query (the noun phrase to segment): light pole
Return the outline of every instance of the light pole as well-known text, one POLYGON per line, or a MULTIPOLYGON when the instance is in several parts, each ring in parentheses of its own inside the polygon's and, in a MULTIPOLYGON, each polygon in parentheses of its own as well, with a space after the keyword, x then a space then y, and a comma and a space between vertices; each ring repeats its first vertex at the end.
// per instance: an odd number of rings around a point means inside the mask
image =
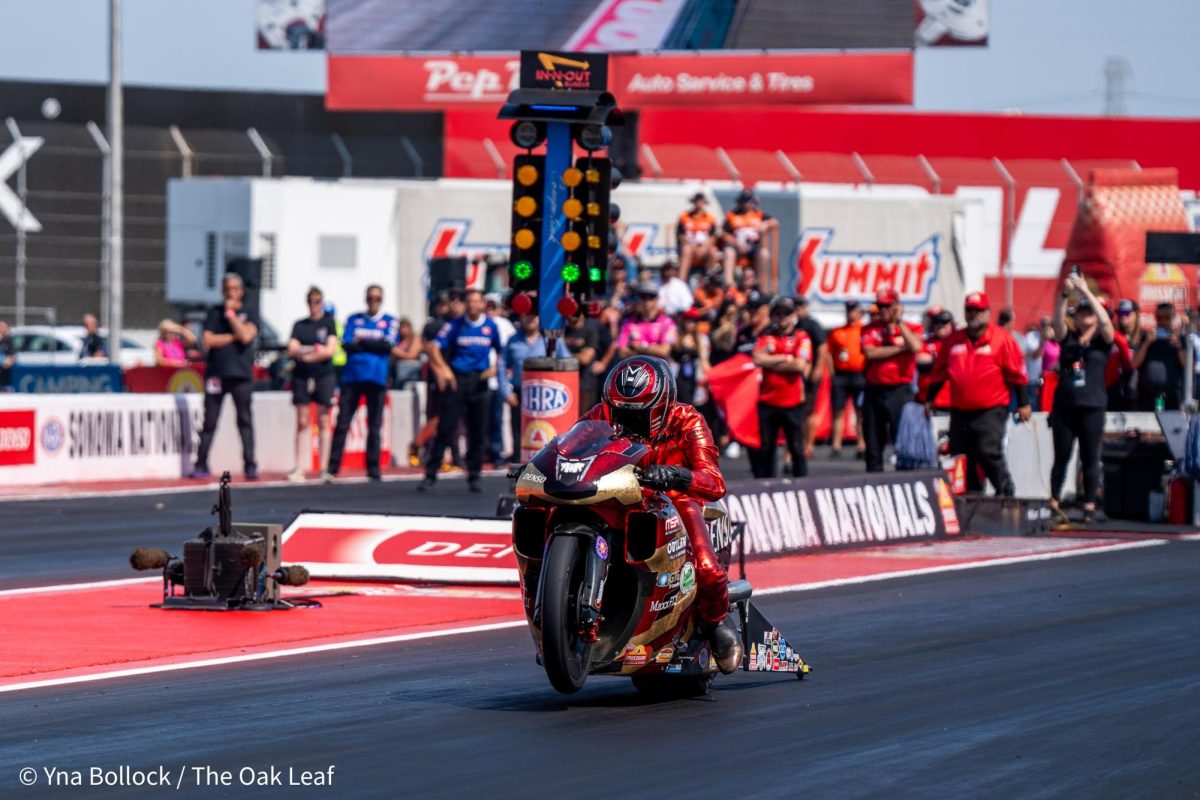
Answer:
POLYGON ((109 0, 109 55, 110 77, 107 100, 108 132, 110 159, 108 195, 110 204, 106 234, 108 253, 108 292, 109 302, 108 355, 111 362, 119 364, 123 319, 123 128, 121 0, 109 0))

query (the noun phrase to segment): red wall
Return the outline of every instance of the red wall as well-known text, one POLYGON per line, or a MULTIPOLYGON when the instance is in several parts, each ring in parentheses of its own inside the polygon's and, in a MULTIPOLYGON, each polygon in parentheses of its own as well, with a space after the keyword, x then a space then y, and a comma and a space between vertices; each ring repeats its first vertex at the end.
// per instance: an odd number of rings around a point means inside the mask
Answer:
MULTIPOLYGON (((868 111, 764 108, 714 109, 658 108, 640 112, 640 141, 650 144, 690 144, 729 148, 846 153, 857 152, 864 155, 917 155, 1017 159, 1021 158, 1133 159, 1143 167, 1169 166, 1178 168, 1182 188, 1200 188, 1200 121, 1185 120, 928 113, 905 111, 868 111)), ((507 155, 509 123, 495 118, 495 110, 446 110, 445 137, 477 140, 490 136, 507 155)), ((452 168, 446 174, 454 178, 463 174, 452 168)))

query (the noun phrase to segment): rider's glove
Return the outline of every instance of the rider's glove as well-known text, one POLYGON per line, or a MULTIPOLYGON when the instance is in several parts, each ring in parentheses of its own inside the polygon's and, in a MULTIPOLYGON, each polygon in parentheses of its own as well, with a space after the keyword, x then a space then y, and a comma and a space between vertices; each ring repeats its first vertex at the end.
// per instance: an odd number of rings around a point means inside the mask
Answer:
POLYGON ((653 465, 645 469, 641 479, 641 484, 645 487, 660 491, 686 491, 692 485, 692 474, 690 470, 681 466, 653 465))

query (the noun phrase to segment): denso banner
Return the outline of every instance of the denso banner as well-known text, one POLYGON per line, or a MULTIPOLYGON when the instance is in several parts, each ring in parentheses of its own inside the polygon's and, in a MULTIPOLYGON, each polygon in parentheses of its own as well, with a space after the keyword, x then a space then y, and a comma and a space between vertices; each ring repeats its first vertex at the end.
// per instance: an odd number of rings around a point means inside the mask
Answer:
POLYGON ((511 542, 511 520, 319 512, 305 512, 296 517, 282 534, 283 558, 289 562, 303 564, 314 577, 352 578, 463 583, 517 584, 519 580, 511 542))
POLYGON ((956 535, 960 530, 955 508, 944 471, 911 471, 848 476, 760 481, 735 481, 728 483, 725 501, 732 521, 747 523, 741 542, 748 556, 765 556, 830 548, 859 547, 956 535))
POLYGON ((781 248, 791 254, 781 265, 781 276, 795 295, 808 297, 815 311, 841 313, 847 300, 873 301, 876 291, 886 286, 896 289, 907 314, 917 313, 932 305, 946 306, 960 316, 964 279, 954 243, 954 219, 958 206, 951 197, 898 198, 894 197, 809 197, 801 193, 799 235, 791 247, 781 248))
MULTIPOLYGON (((727 105, 912 104, 913 94, 913 57, 911 51, 875 53, 689 53, 612 55, 608 65, 608 86, 620 105, 633 108, 660 105, 727 105)), ((383 55, 331 54, 328 59, 326 108, 341 111, 388 110, 420 110, 465 104, 499 104, 520 82, 520 58, 516 55, 383 55)))

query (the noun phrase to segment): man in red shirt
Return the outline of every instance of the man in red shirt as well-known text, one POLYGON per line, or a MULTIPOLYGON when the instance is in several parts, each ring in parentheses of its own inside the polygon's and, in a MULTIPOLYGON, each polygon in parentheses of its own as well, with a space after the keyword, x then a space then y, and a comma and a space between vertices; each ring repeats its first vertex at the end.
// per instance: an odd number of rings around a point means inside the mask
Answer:
POLYGON ((754 364, 762 369, 758 412, 761 447, 750 454, 752 470, 755 478, 775 478, 776 439, 782 428, 791 458, 793 478, 807 476, 805 449, 805 380, 810 372, 813 359, 813 346, 810 337, 799 328, 794 300, 785 297, 777 299, 771 307, 772 326, 757 339, 752 356, 754 364))
MULTIPOLYGON (((944 345, 946 340, 955 330, 952 313, 940 307, 932 307, 927 313, 928 323, 922 352, 917 355, 918 387, 918 394, 923 394, 929 387, 933 364, 944 345)), ((934 410, 947 411, 950 407, 950 393, 949 386, 944 386, 940 393, 930 400, 934 410)))
POLYGON ((1016 392, 1019 419, 1027 422, 1032 412, 1027 395, 1028 378, 1023 354, 1010 332, 990 322, 989 302, 985 294, 975 291, 967 296, 965 302, 966 328, 954 332, 947 338, 934 363, 929 385, 921 399, 928 404, 930 397, 936 397, 943 384, 949 381, 951 395, 950 446, 952 455, 967 455, 967 482, 969 491, 980 491, 984 487, 979 475, 980 467, 1000 496, 1011 497, 1014 493, 1014 485, 1005 460, 1002 447, 1011 392, 1016 392))
POLYGON ((865 376, 866 382, 862 414, 862 426, 866 449, 866 467, 868 472, 883 472, 883 451, 888 444, 893 443, 903 407, 913 400, 913 380, 915 372, 915 355, 922 349, 922 330, 919 325, 902 321, 898 293, 889 286, 877 291, 876 302, 878 312, 862 330, 861 340, 863 355, 866 360, 865 376))

